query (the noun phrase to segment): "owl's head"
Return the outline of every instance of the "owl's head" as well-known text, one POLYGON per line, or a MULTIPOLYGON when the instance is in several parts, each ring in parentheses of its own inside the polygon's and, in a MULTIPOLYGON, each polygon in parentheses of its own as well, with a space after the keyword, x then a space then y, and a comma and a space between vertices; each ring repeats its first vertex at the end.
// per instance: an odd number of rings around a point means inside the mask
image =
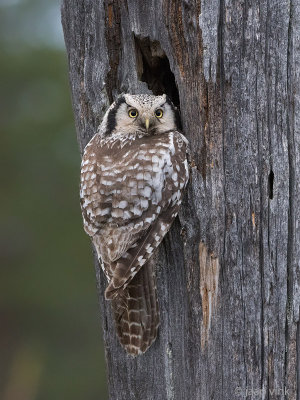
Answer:
POLYGON ((138 131, 149 135, 163 133, 172 130, 176 130, 180 129, 180 121, 178 111, 166 94, 159 96, 144 94, 135 95, 127 94, 121 94, 109 108, 105 115, 101 126, 101 130, 104 135, 109 135, 115 132, 127 134, 131 134, 138 131))

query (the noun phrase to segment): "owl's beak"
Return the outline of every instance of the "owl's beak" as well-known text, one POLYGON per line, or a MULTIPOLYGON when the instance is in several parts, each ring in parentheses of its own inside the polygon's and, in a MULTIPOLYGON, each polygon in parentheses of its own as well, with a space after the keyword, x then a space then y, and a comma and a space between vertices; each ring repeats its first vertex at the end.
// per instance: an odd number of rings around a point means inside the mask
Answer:
POLYGON ((145 121, 145 126, 147 131, 148 131, 150 123, 150 122, 149 118, 146 118, 145 121))

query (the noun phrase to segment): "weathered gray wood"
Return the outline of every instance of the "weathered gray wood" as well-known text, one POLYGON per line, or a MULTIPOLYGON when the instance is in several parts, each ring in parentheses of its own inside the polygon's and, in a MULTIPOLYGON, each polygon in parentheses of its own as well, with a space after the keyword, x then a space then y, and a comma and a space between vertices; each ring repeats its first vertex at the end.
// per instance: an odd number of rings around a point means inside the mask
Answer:
POLYGON ((145 92, 151 89, 157 94, 164 89, 177 102, 179 96, 183 129, 191 144, 191 178, 181 213, 160 249, 157 268, 161 323, 158 339, 145 355, 132 359, 121 348, 115 335, 109 303, 105 302, 103 293, 106 282, 96 262, 96 270, 104 332, 110 400, 147 399, 239 399, 247 397, 269 399, 300 399, 300 361, 299 301, 300 219, 300 0, 205 0, 199 1, 177 0, 121 1, 103 0, 63 0, 62 17, 68 54, 73 103, 78 139, 81 151, 94 133, 106 108, 119 92, 145 92), (176 80, 178 95, 170 82, 172 77, 176 80))

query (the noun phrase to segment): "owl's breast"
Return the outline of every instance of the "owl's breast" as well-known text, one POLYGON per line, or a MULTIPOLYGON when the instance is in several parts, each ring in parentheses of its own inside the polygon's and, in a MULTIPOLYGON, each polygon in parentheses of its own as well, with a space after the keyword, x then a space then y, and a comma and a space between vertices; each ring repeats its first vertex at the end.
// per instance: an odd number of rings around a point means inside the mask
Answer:
POLYGON ((83 159, 81 193, 81 203, 89 225, 98 230, 110 226, 125 226, 143 221, 142 229, 146 229, 155 219, 160 212, 179 199, 182 191, 187 181, 185 161, 186 161, 186 150, 180 134, 176 131, 151 137, 144 137, 131 142, 122 147, 117 145, 102 145, 95 148, 91 147, 83 159))

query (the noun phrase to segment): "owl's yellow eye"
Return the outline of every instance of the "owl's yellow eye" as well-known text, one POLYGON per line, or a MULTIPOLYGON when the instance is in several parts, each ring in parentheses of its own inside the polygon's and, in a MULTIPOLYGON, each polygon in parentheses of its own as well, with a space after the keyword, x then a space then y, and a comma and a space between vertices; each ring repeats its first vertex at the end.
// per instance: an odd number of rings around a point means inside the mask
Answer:
POLYGON ((162 118, 163 114, 163 110, 161 109, 157 109, 155 112, 155 116, 158 118, 162 118))
POLYGON ((138 115, 138 111, 136 109, 132 109, 128 111, 128 114, 130 118, 136 118, 138 115))

